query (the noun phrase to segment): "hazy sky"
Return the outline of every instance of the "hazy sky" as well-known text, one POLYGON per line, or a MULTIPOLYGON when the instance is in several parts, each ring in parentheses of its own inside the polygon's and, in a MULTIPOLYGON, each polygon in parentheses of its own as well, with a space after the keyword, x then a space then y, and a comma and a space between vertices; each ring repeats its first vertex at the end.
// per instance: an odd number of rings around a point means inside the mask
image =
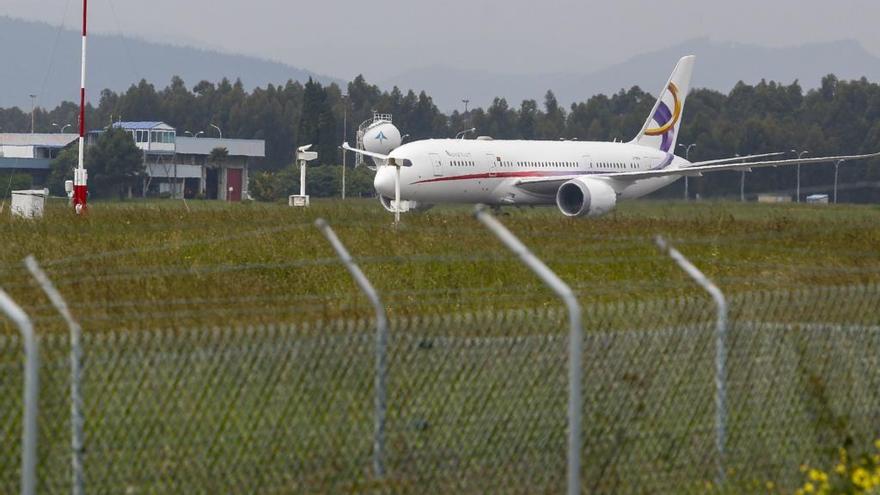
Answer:
MULTIPOLYGON (((633 55, 672 45, 694 37, 707 36, 717 40, 745 42, 774 46, 852 38, 860 41, 871 52, 880 56, 880 0, 744 0, 720 2, 711 0, 622 0, 599 2, 584 0, 409 0, 318 1, 272 0, 90 0, 90 26, 95 32, 115 33, 121 31, 129 36, 260 56, 345 79, 361 73, 376 82, 414 68, 436 65, 514 73, 564 72, 588 72, 593 66, 619 62, 633 55)), ((78 26, 81 0, 1 0, 0 14, 74 27, 78 26)))

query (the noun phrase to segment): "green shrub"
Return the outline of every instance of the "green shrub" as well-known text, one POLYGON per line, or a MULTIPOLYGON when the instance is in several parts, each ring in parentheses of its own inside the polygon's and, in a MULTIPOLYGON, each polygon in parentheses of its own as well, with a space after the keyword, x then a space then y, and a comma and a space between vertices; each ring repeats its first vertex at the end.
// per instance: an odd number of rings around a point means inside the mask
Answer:
POLYGON ((5 198, 10 198, 12 190, 28 189, 32 188, 32 179, 29 174, 4 172, 0 174, 0 197, 5 198))

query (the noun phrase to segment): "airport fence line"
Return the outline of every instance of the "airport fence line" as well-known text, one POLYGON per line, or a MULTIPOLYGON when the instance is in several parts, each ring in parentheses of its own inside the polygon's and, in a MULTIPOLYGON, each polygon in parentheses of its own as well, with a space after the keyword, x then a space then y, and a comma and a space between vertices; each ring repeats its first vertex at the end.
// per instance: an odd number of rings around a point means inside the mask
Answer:
MULTIPOLYGON (((375 318, 324 319, 312 323, 139 329, 118 325, 82 335, 62 296, 31 257, 26 264, 54 308, 71 329, 69 338, 53 332, 40 336, 40 413, 23 404, 21 357, 21 336, 0 333, 1 391, 10 411, 0 433, 11 448, 0 454, 0 487, 5 491, 40 491, 105 492, 316 492, 361 491, 550 492, 641 493, 701 491, 716 486, 748 491, 769 481, 782 488, 798 485, 800 464, 822 465, 842 447, 865 450, 878 436, 876 421, 880 408, 870 391, 880 377, 875 371, 880 287, 869 284, 744 293, 728 298, 685 257, 659 237, 657 258, 677 265, 712 296, 668 299, 582 307, 575 294, 586 289, 568 286, 485 209, 476 217, 566 303, 565 313, 545 304, 533 309, 452 312, 437 316, 388 318, 380 296, 327 223, 317 224, 375 310, 375 318), (32 479, 34 450, 39 461, 38 479, 32 479)), ((358 258, 367 263, 511 260, 495 254, 358 258)), ((173 266, 102 275, 125 278, 174 272, 173 266)), ((333 257, 285 262, 282 266, 323 266, 339 263, 333 257)), ((207 271, 264 269, 277 263, 203 267, 207 271)), ((206 299, 194 311, 223 311, 226 300, 206 299)), ((25 371, 37 366, 29 356, 25 371)))
MULTIPOLYGON (((121 329, 82 336, 82 387, 84 422, 83 483, 87 492, 337 492, 341 491, 442 492, 561 492, 566 486, 568 316, 560 309, 526 310, 390 319, 387 346, 387 403, 382 477, 374 471, 375 411, 375 320, 334 320, 315 324, 141 331, 121 329)), ((801 480, 800 464, 827 465, 841 447, 868 448, 879 435, 880 403, 875 392, 880 379, 880 286, 848 286, 746 294, 731 298, 727 369, 727 434, 724 447, 726 483, 744 487, 757 482, 792 488, 801 480)), ((716 480, 718 459, 715 400, 715 310, 709 299, 694 298, 584 307, 581 490, 591 493, 701 492, 716 480)), ((62 334, 40 336, 41 373, 37 487, 40 492, 68 491, 71 487, 70 340, 62 334)), ((0 338, 3 411, 0 491, 13 494, 20 487, 22 340, 10 333, 0 338)))

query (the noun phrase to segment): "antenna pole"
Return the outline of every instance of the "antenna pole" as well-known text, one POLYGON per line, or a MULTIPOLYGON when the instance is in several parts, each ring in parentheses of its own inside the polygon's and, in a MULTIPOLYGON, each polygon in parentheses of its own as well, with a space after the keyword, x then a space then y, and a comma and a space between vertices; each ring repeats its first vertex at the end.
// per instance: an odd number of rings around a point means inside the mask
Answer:
POLYGON ((77 215, 82 213, 86 210, 87 196, 87 172, 84 167, 85 107, 86 56, 87 38, 87 4, 88 0, 83 0, 82 39, 81 62, 80 114, 79 117, 79 140, 78 165, 74 177, 73 205, 77 215))

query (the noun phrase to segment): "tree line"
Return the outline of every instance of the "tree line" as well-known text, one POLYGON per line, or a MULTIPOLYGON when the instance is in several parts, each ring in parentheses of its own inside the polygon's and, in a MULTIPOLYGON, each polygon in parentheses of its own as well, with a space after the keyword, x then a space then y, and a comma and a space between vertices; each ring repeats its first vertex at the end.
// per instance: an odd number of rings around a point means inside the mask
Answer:
MULTIPOLYGON (((274 175, 261 177, 265 185, 274 177, 289 177, 279 196, 297 181, 289 172, 296 147, 310 142, 319 153, 319 165, 338 165, 341 161, 340 142, 354 142, 357 125, 371 116, 373 111, 394 114, 394 122, 410 140, 453 136, 465 129, 475 126, 477 134, 502 139, 530 139, 629 140, 636 134, 653 106, 656 97, 636 86, 610 95, 599 94, 564 108, 549 90, 541 102, 525 99, 517 107, 498 97, 488 107, 444 114, 425 92, 384 91, 358 75, 344 90, 335 84, 325 86, 311 80, 303 84, 292 81, 246 91, 240 81, 200 82, 190 88, 177 76, 162 90, 144 80, 120 93, 104 89, 96 106, 89 105, 85 113, 91 129, 106 127, 113 121, 161 120, 175 127, 180 134, 216 133, 211 124, 221 127, 224 137, 265 139, 267 156, 255 167, 274 175)), ((696 144, 689 153, 692 161, 776 151, 809 151, 811 155, 863 153, 880 150, 880 85, 865 80, 841 81, 831 74, 814 90, 804 91, 797 81, 790 84, 762 81, 754 85, 739 83, 728 93, 707 89, 694 89, 687 98, 679 144, 696 144)), ((38 108, 35 113, 36 132, 58 132, 63 125, 76 122, 78 106, 66 101, 51 110, 38 108)), ((794 186, 793 168, 761 169, 747 176, 747 191, 787 189, 794 186)), ((692 191, 706 195, 738 194, 740 180, 732 173, 722 173, 691 180, 692 191)), ((1 132, 29 132, 31 114, 18 108, 0 109, 1 132)), ((841 167, 841 181, 880 181, 880 166, 875 162, 841 167)), ((803 186, 832 183, 833 166, 804 166, 801 179, 803 186)), ((868 191, 858 199, 877 200, 880 194, 868 191)), ((335 177, 338 173, 323 172, 317 167, 317 176, 335 177)), ((678 194, 668 188, 664 194, 678 194)))

